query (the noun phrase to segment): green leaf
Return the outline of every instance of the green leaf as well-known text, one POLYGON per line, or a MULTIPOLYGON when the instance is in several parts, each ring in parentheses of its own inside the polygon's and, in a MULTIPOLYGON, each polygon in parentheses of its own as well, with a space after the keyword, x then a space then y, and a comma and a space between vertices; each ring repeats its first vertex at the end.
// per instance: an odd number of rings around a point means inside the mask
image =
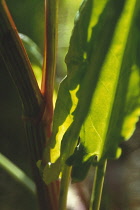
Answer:
POLYGON ((129 139, 135 129, 136 123, 140 114, 140 77, 139 52, 140 33, 139 29, 136 24, 137 20, 138 8, 140 8, 140 3, 137 1, 126 1, 124 8, 120 17, 114 33, 110 47, 101 71, 100 77, 98 81, 97 87, 93 96, 92 101, 88 115, 82 127, 80 135, 81 139, 81 144, 86 151, 80 163, 75 159, 75 162, 73 164, 73 180, 78 180, 80 181, 84 178, 79 174, 77 174, 78 168, 79 166, 83 172, 85 166, 83 165, 92 157, 97 156, 98 162, 102 162, 103 160, 112 158, 119 157, 121 153, 121 151, 118 147, 121 142, 125 140, 129 139))
POLYGON ((70 42, 70 45, 66 60, 68 71, 67 77, 61 83, 56 104, 53 125, 53 131, 50 143, 50 158, 47 158, 47 162, 51 162, 48 170, 48 163, 43 173, 44 181, 47 183, 57 178, 65 166, 66 160, 68 165, 73 165, 72 171, 73 181, 83 180, 91 164, 98 164, 105 159, 116 157, 119 143, 131 136, 140 111, 139 106, 139 47, 137 47, 139 43, 139 27, 136 23, 138 22, 137 15, 139 11, 140 5, 139 1, 133 0, 114 1, 114 0, 107 1, 100 0, 96 1, 90 0, 84 0, 76 17, 75 25, 70 42), (54 172, 55 177, 48 178, 49 171, 54 172), (80 134, 80 145, 76 148, 79 136, 80 134), (79 169, 83 171, 82 176, 79 172, 79 169))
POLYGON ((6 157, 1 153, 0 154, 0 168, 2 168, 4 170, 12 177, 18 182, 28 189, 29 190, 34 194, 35 194, 36 188, 35 190, 35 185, 33 181, 19 168, 6 157))
MULTIPOLYGON (((53 126, 53 130, 52 135, 50 141, 50 159, 48 158, 48 154, 49 148, 47 147, 44 152, 44 156, 46 156, 47 162, 51 162, 51 166, 49 163, 49 170, 53 172, 50 174, 55 174, 55 176, 49 176, 49 172, 47 174, 48 167, 48 163, 44 169, 43 178, 46 183, 48 183, 55 179, 57 173, 57 178, 62 168, 61 166, 62 164, 60 160, 61 146, 61 141, 66 131, 72 123, 74 119, 74 112, 78 102, 78 95, 81 82, 84 76, 85 72, 86 63, 84 57, 84 53, 87 42, 87 33, 88 23, 90 18, 91 12, 87 11, 93 7, 91 7, 92 1, 90 0, 83 2, 78 13, 77 14, 75 22, 75 26, 73 30, 73 34, 71 38, 69 51, 66 58, 66 62, 68 67, 68 72, 66 78, 61 82, 56 103, 54 114, 53 126), (82 27, 84 20, 86 20, 83 29, 82 27), (85 2, 88 3, 85 8, 85 2), (54 164, 58 165, 55 168, 54 165, 54 164), (80 30, 80 29, 82 29, 82 34, 80 30), (77 40, 75 43, 75 38, 77 40), (58 166, 59 162, 59 168, 58 166)), ((74 146, 73 150, 76 147, 74 146)))
POLYGON ((19 33, 19 35, 27 52, 27 53, 32 64, 40 67, 41 68, 42 68, 43 60, 39 47, 27 36, 23 34, 19 33))
POLYGON ((33 70, 38 84, 39 86, 40 87, 41 87, 42 73, 42 68, 43 60, 42 56, 40 52, 40 50, 36 44, 27 36, 23 34, 19 33, 19 35, 22 41, 28 55, 31 63, 32 65, 33 70))

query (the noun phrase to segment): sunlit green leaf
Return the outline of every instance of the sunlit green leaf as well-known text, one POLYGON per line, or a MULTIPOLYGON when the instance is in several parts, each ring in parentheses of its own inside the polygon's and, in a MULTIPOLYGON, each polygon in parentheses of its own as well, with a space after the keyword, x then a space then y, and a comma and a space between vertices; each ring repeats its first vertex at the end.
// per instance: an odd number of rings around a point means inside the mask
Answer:
POLYGON ((136 27, 137 7, 135 11, 135 1, 127 1, 125 5, 121 16, 118 22, 112 41, 110 48, 105 61, 102 67, 102 71, 94 94, 92 100, 90 111, 83 126, 80 134, 81 140, 81 145, 85 148, 85 152, 82 159, 81 164, 75 159, 72 175, 74 180, 82 180, 81 174, 77 175, 78 167, 81 167, 81 170, 83 170, 85 166, 84 165, 91 157, 96 155, 99 161, 105 159, 114 158, 119 156, 121 152, 118 146, 123 140, 127 140, 132 135, 135 128, 136 123, 140 114, 140 68, 139 63, 136 61, 139 59, 138 55, 138 46, 140 39, 139 29, 136 27))
MULTIPOLYGON (((124 140, 129 138, 133 132, 140 112, 139 103, 139 58, 139 47, 137 47, 140 42, 140 38, 137 16, 140 8, 140 4, 138 0, 106 1, 100 0, 96 1, 90 0, 84 0, 76 17, 75 26, 71 38, 69 50, 66 58, 66 62, 68 70, 67 76, 61 83, 56 104, 53 126, 53 132, 50 141, 50 158, 46 159, 50 163, 45 166, 43 176, 46 183, 50 182, 58 177, 61 170, 65 167, 65 163, 73 166, 72 175, 74 181, 82 180, 85 176, 91 164, 99 164, 102 160, 119 156, 120 152, 118 148, 119 144, 124 140), (55 177, 48 178, 50 171, 54 172, 55 177), (79 135, 80 137, 80 144, 76 147, 79 135), (82 170, 84 174, 78 172, 82 170)), ((45 149, 48 153, 49 146, 45 149)))
MULTIPOLYGON (((73 35, 71 39, 71 42, 69 52, 66 59, 66 62, 68 66, 68 73, 66 78, 61 82, 56 103, 56 106, 54 114, 53 127, 53 132, 50 141, 50 160, 47 160, 53 163, 49 166, 49 170, 52 170, 52 174, 56 174, 56 170, 57 172, 57 176, 58 178, 61 168, 61 166, 58 167, 58 161, 60 166, 61 164, 60 158, 61 148, 61 141, 66 131, 74 120, 74 112, 78 102, 79 83, 80 84, 84 76, 85 72, 86 62, 84 62, 84 53, 87 41, 87 32, 88 24, 90 16, 91 13, 87 11, 93 7, 91 7, 92 1, 88 0, 88 4, 85 9, 84 6, 85 2, 81 5, 80 14, 82 13, 81 18, 79 18, 79 12, 77 13, 74 30, 73 31, 73 35), (84 19, 85 17, 86 21, 83 30, 82 27, 81 27, 83 23, 84 19), (57 167, 54 167, 55 161, 57 165, 57 167), (80 27, 83 33, 82 34, 80 30, 79 32, 80 27), (77 38, 77 40, 75 43, 75 38, 77 38)), ((48 176, 49 173, 46 173, 46 168, 48 168, 47 164, 43 174, 46 184, 50 179, 48 176)), ((47 147, 44 153, 47 157, 48 151, 48 147, 47 147)), ((52 181, 54 178, 52 175, 51 177, 52 181)))

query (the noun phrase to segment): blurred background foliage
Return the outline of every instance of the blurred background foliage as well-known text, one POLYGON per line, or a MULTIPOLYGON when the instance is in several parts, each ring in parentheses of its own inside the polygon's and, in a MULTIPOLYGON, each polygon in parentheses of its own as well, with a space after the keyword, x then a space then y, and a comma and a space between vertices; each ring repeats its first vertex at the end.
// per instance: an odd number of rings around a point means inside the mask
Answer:
MULTIPOLYGON (((27 0, 12 0, 14 1, 7 0, 8 5, 19 32, 27 36, 33 40, 37 45, 39 48, 42 55, 43 55, 44 46, 44 0, 33 0, 35 1, 27 0)), ((66 0, 60 0, 59 7, 59 15, 58 38, 59 36, 58 45, 58 50, 57 75, 58 77, 62 77, 64 76, 66 72, 66 68, 64 62, 64 58, 67 51, 67 49, 69 45, 69 40, 72 28, 73 28, 74 18, 77 10, 81 2, 81 0, 74 1, 66 0)))
MULTIPOLYGON (((121 145, 123 148, 123 152, 122 156, 118 161, 109 161, 106 177, 101 210, 136 210, 140 209, 140 199, 139 201, 140 193, 140 160, 139 156, 140 152, 140 143, 139 139, 140 133, 140 124, 138 123, 137 129, 131 140, 121 145)), ((26 142, 26 135, 24 129, 24 124, 22 118, 22 109, 20 100, 16 89, 13 84, 9 75, 4 69, 0 69, 0 147, 0 152, 11 160, 15 164, 25 172, 28 176, 32 178, 32 174, 30 164, 30 156, 28 152, 28 148, 26 142)), ((43 48, 44 38, 44 0, 7 0, 7 4, 9 8, 17 27, 18 31, 26 36, 22 37, 27 48, 29 47, 28 51, 31 62, 38 78, 40 81, 42 58, 44 47, 43 48), (34 59, 37 55, 38 60, 34 59)), ((15 180, 0 167, 0 210, 31 209, 38 210, 38 206, 36 196, 32 194, 15 180)), ((58 49, 56 80, 56 87, 66 73, 66 68, 64 60, 69 44, 69 40, 74 21, 75 14, 82 0, 71 1, 73 0, 60 0, 59 10, 58 49)), ((89 200, 94 170, 92 168, 87 179, 79 185, 79 184, 72 185, 69 195, 68 204, 68 209, 75 210, 86 210, 88 200, 89 200), (74 197, 71 199, 72 194, 74 197)))

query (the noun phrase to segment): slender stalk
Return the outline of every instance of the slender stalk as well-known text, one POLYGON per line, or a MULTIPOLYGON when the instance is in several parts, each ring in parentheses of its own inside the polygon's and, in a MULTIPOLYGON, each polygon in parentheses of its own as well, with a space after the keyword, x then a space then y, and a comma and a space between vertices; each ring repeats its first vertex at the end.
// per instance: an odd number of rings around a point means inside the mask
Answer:
POLYGON ((67 197, 69 184, 70 179, 71 167, 67 166, 65 166, 63 171, 62 174, 61 184, 60 191, 59 204, 59 208, 57 209, 62 210, 66 210, 67 201, 67 197))
POLYGON ((106 160, 104 161, 100 164, 100 165, 96 167, 94 181, 93 186, 92 193, 91 197, 90 210, 99 210, 100 208, 101 198, 103 186, 104 180, 105 171, 106 171, 107 160, 106 160))
POLYGON ((33 181, 18 167, 14 164, 6 157, 1 153, 0 154, 0 167, 1 167, 11 175, 16 181, 20 183, 25 187, 31 192, 34 194, 35 194, 35 185, 33 181))
POLYGON ((43 71, 41 90, 42 94, 44 97, 46 105, 46 109, 43 118, 44 124, 46 128, 46 135, 48 139, 51 135, 51 131, 53 115, 53 97, 54 85, 54 81, 56 69, 56 55, 57 51, 58 33, 58 6, 59 0, 45 0, 45 41, 44 52, 43 71))
MULTIPOLYGON (((45 4, 45 34, 44 51, 43 70, 41 88, 41 92, 45 100, 45 109, 42 117, 42 121, 44 129, 44 132, 46 136, 45 142, 45 146, 47 146, 49 138, 50 138, 52 130, 53 110, 53 100, 54 84, 56 68, 56 55, 57 51, 58 35, 58 6, 59 0, 44 0, 45 4)), ((59 188, 59 181, 57 180, 47 186, 47 187, 49 191, 49 197, 50 195, 49 201, 51 204, 51 209, 49 210, 57 210, 58 208, 59 188)), ((41 159, 43 159, 42 163, 46 165, 46 157, 43 156, 41 159)), ((49 153, 48 156, 49 158, 49 153)))

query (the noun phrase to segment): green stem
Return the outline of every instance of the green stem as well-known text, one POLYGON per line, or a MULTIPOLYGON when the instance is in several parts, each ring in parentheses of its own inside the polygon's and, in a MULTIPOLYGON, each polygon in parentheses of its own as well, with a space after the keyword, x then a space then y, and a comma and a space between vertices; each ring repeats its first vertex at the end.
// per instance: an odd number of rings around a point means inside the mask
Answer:
POLYGON ((96 167, 94 181, 92 193, 91 197, 90 210, 99 210, 101 201, 102 189, 103 189, 104 177, 106 169, 107 161, 106 159, 105 161, 103 161, 100 165, 96 167))
POLYGON ((71 167, 65 166, 62 174, 61 184, 60 191, 59 204, 59 208, 57 209, 62 210, 66 210, 67 201, 67 197, 69 184, 70 177, 71 167))

